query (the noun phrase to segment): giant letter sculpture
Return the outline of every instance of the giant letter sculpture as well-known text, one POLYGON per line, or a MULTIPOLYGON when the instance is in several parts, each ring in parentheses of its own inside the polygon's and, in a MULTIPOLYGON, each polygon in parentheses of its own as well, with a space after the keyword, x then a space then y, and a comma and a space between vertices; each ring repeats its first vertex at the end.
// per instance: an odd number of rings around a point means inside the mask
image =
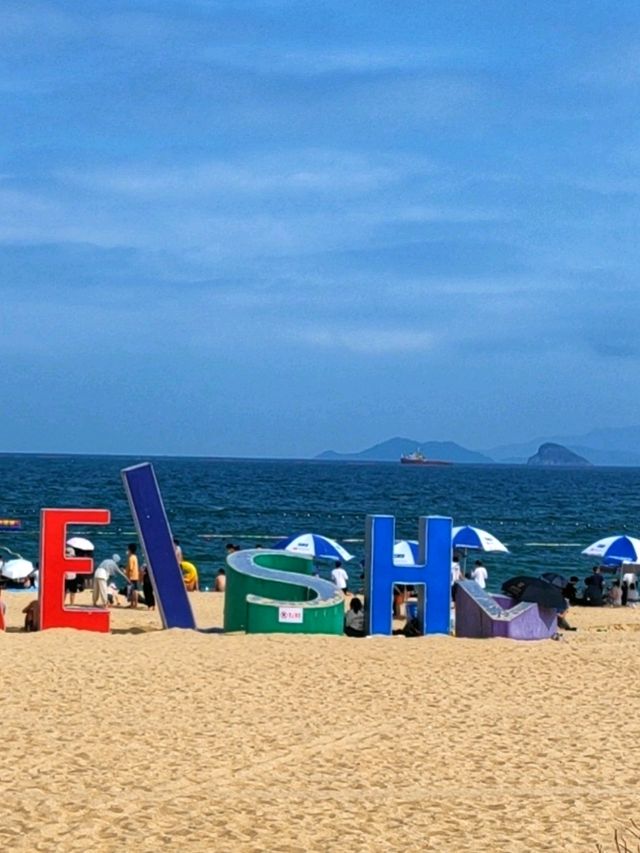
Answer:
POLYGON ((180 568, 177 562, 171 532, 159 488, 152 465, 148 462, 122 470, 122 477, 137 530, 145 552, 149 571, 164 628, 176 628, 195 629, 195 622, 180 568))
POLYGON ((390 634, 392 630, 392 593, 394 584, 417 586, 418 596, 418 619, 423 633, 450 633, 451 578, 451 519, 442 517, 421 517, 419 521, 419 563, 413 566, 394 565, 395 520, 393 516, 371 515, 366 518, 365 546, 366 550, 365 571, 365 622, 368 634, 390 634))
POLYGON ((40 572, 40 588, 39 597, 41 629, 66 627, 99 632, 109 632, 110 620, 108 611, 95 608, 69 609, 64 607, 64 578, 67 571, 79 574, 91 574, 94 562, 89 558, 65 557, 66 528, 68 524, 90 524, 105 525, 110 522, 110 514, 108 510, 100 509, 42 509, 41 514, 40 572))
POLYGON ((224 613, 224 630, 252 633, 306 633, 343 634, 344 598, 333 583, 311 575, 313 564, 309 559, 281 551, 257 549, 241 551, 227 556, 228 566, 224 613))

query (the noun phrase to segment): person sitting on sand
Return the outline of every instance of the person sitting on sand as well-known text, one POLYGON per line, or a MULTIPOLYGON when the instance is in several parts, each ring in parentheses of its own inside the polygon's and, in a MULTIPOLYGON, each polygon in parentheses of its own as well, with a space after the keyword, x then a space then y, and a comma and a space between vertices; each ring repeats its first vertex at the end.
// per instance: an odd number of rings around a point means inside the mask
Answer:
POLYGON ((622 606, 622 591, 620 581, 616 580, 613 584, 609 592, 609 600, 612 606, 617 607, 622 606))
POLYGON ((627 603, 628 607, 635 607, 638 602, 640 597, 638 592, 637 585, 635 581, 628 584, 627 603))
POLYGON ((570 606, 575 606, 578 602, 578 592, 577 585, 580 579, 576 576, 571 576, 569 581, 565 586, 562 591, 564 597, 570 606))
POLYGON ((214 592, 225 592, 226 586, 226 573, 225 569, 220 569, 217 574, 215 578, 214 585, 214 592))
POLYGON ((25 614, 24 627, 25 631, 30 632, 39 630, 39 603, 37 599, 33 599, 23 610, 22 613, 25 614))
POLYGON ((364 615, 363 604, 359 598, 353 597, 350 602, 349 610, 346 612, 344 623, 344 631, 347 636, 354 637, 365 637, 364 622, 364 615))
POLYGON ((119 607, 120 603, 118 598, 119 592, 118 588, 115 582, 111 581, 107 587, 107 599, 109 607, 115 606, 119 607))
POLYGON ((199 582, 197 569, 194 564, 187 561, 181 561, 180 566, 182 572, 186 590, 190 592, 197 591, 199 582))

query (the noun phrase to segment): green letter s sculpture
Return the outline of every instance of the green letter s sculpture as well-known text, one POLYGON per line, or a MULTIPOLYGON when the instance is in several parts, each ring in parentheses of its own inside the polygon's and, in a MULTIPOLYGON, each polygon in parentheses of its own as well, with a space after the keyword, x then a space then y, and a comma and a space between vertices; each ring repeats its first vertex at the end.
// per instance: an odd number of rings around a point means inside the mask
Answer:
POLYGON ((279 551, 255 549, 236 552, 227 557, 228 566, 224 610, 224 630, 252 633, 274 633, 343 634, 344 599, 333 583, 312 575, 312 561, 279 551))

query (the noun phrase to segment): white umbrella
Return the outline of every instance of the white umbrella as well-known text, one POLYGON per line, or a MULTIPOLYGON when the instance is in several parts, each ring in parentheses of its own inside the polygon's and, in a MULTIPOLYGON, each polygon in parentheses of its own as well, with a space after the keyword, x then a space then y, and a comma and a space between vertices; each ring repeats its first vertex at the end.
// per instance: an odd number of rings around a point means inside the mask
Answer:
POLYGON ((80 550, 87 551, 93 551, 94 547, 93 543, 89 540, 83 537, 73 537, 67 540, 67 546, 80 550))
POLYGON ((29 561, 22 558, 11 560, 3 564, 1 571, 2 576, 10 580, 16 581, 23 580, 34 572, 34 565, 29 561))
POLYGON ((618 565, 624 562, 628 562, 635 563, 640 562, 640 539, 623 535, 616 535, 603 538, 593 543, 582 551, 583 555, 598 557, 603 563, 611 565, 618 565))

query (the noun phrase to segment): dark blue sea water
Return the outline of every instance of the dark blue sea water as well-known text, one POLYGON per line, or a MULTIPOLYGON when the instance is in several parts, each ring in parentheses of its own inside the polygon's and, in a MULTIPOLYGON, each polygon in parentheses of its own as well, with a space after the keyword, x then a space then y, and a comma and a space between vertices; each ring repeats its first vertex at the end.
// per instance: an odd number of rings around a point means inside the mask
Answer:
MULTIPOLYGON (((493 590, 510 575, 551 570, 585 576, 592 563, 579 550, 598 538, 615 533, 640 534, 640 468, 558 470, 500 466, 409 467, 394 463, 335 463, 308 461, 221 460, 206 458, 154 458, 154 464, 174 535, 181 540, 185 556, 199 567, 203 587, 210 583, 215 571, 224 565, 224 544, 230 540, 244 547, 267 546, 289 533, 311 531, 338 538, 355 555, 362 558, 365 515, 372 512, 395 515, 398 538, 417 538, 417 520, 420 515, 452 515, 455 524, 473 524, 489 530, 511 548, 511 555, 484 555, 493 590)), ((20 532, 0 532, 0 542, 32 560, 38 560, 39 512, 42 507, 105 507, 112 511, 111 527, 73 530, 94 540, 100 560, 116 551, 124 555, 127 543, 136 537, 120 476, 121 468, 145 459, 124 457, 0 455, 0 517, 22 518, 23 528, 20 532)))

